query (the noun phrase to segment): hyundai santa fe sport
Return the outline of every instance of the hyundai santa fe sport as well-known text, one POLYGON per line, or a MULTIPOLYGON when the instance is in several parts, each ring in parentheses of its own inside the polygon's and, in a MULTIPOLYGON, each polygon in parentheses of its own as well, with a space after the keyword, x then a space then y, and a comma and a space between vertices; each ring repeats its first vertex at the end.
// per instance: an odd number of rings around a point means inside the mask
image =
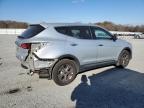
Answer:
POLYGON ((67 85, 73 81, 78 73, 84 71, 97 68, 98 67, 110 66, 113 65, 117 67, 121 67, 123 68, 127 66, 129 62, 132 57, 132 48, 131 44, 123 40, 119 39, 114 35, 113 35, 105 29, 101 27, 93 25, 86 24, 82 24, 48 23, 41 23, 39 24, 34 24, 29 26, 21 35, 17 37, 16 42, 17 51, 16 52, 16 57, 20 60, 22 67, 27 68, 32 73, 36 72, 38 73, 40 77, 46 77, 50 79, 53 79, 55 83, 61 86, 67 85))

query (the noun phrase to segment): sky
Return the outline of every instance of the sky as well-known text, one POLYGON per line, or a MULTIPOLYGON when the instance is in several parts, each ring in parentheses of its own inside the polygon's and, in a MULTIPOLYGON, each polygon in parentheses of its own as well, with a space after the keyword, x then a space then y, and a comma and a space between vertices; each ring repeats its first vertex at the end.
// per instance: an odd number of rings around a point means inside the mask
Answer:
POLYGON ((139 25, 144 24, 144 0, 0 0, 0 20, 9 20, 22 21, 30 23, 49 22, 51 23, 56 22, 74 22, 91 23, 107 21, 109 21, 113 22, 117 24, 122 24, 139 25))

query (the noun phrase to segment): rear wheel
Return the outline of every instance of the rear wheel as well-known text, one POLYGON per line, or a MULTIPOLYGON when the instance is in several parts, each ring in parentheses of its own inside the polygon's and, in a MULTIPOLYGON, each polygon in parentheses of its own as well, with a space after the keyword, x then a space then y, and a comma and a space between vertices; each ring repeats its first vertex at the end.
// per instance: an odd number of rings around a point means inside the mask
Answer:
POLYGON ((61 86, 62 86, 66 85, 70 83, 75 79, 77 72, 77 64, 73 61, 68 59, 65 59, 61 60, 54 66, 53 71, 53 75, 52 76, 55 83, 61 86))
POLYGON ((130 52, 127 50, 123 50, 120 55, 116 66, 119 67, 124 68, 129 64, 130 58, 130 52))

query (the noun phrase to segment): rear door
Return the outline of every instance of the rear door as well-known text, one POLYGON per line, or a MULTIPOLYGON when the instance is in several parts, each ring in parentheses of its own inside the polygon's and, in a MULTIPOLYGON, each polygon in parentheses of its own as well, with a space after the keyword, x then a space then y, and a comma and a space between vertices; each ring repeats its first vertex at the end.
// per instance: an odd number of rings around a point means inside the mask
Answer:
POLYGON ((93 46, 95 46, 95 41, 93 41, 93 39, 91 35, 90 28, 89 26, 68 26, 66 27, 57 27, 56 30, 61 33, 67 35, 67 47, 66 52, 67 54, 71 54, 78 58, 80 62, 81 65, 89 64, 91 63, 95 63, 96 61, 97 48, 93 46))

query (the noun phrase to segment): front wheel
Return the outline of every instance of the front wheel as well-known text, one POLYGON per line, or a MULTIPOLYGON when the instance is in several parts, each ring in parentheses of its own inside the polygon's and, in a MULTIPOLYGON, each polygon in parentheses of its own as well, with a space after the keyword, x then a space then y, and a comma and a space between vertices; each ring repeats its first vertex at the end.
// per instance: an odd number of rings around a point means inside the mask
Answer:
POLYGON ((120 55, 118 61, 116 65, 118 67, 124 68, 129 64, 130 58, 130 52, 127 50, 123 50, 120 55))
POLYGON ((64 60, 61 60, 54 66, 53 71, 53 76, 52 74, 54 82, 59 85, 62 86, 66 85, 70 83, 75 79, 77 72, 77 66, 75 62, 71 60, 67 59, 62 59, 64 60))

